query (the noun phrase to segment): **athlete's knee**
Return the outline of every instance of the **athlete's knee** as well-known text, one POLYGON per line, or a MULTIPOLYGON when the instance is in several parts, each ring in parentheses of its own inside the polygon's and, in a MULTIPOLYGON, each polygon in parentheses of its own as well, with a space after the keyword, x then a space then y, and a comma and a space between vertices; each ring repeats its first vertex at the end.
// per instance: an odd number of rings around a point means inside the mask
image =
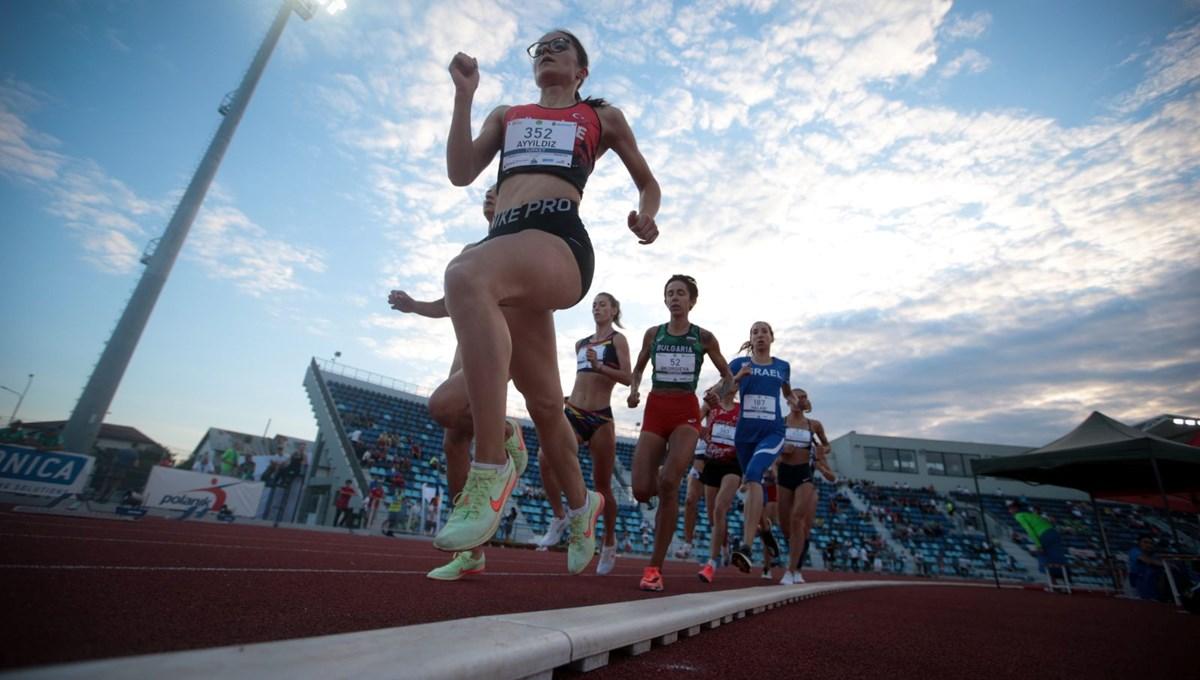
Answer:
POLYGON ((548 395, 544 396, 535 394, 531 396, 527 395, 525 401, 526 409, 533 421, 541 427, 563 425, 569 429, 569 424, 563 412, 563 402, 561 396, 548 395))
POLYGON ((471 259, 457 257, 449 263, 444 274, 444 292, 446 300, 454 305, 472 301, 478 302, 492 301, 492 294, 485 278, 481 274, 471 259))
POLYGON ((677 504, 678 496, 679 483, 678 479, 673 479, 671 474, 670 476, 665 469, 657 481, 657 490, 662 503, 673 499, 677 504))
POLYGON ((635 482, 633 486, 633 493, 635 500, 641 503, 648 503, 655 494, 654 488, 646 484, 640 484, 635 482))
POLYGON ((752 458, 743 475, 743 481, 747 483, 753 482, 761 485, 765 472, 770 466, 773 461, 767 455, 757 455, 752 458))
POLYGON ((428 406, 432 420, 448 430, 457 430, 470 433, 473 428, 468 404, 464 403, 455 396, 455 390, 440 387, 431 395, 428 406))

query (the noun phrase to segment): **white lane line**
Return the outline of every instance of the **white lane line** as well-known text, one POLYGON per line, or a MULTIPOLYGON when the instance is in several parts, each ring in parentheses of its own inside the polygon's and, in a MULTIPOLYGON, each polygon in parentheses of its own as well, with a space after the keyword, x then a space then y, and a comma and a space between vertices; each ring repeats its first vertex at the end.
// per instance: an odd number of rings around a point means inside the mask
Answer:
MULTIPOLYGON (((148 534, 152 536, 178 536, 181 530, 193 537, 216 539, 229 537, 229 532, 217 531, 196 531, 210 527, 193 524, 176 524, 172 526, 141 526, 125 523, 109 527, 116 532, 132 534, 148 534)), ((359 538, 368 537, 359 534, 351 535, 340 532, 311 532, 309 536, 292 538, 269 537, 260 535, 275 530, 269 527, 243 525, 236 528, 265 529, 253 536, 241 535, 260 543, 272 543, 304 545, 314 543, 311 539, 319 537, 339 540, 345 538, 359 538)), ((9 523, 24 526, 38 526, 76 529, 81 526, 75 521, 52 522, 28 521, 19 521, 0 515, 0 523, 9 523)), ((303 531, 303 529, 282 526, 278 528, 293 531, 303 531)), ((74 520, 78 518, 68 517, 67 520, 74 520)))
MULTIPOLYGON (((413 554, 405 552, 386 553, 357 550, 342 550, 307 548, 297 548, 282 546, 269 546, 214 543, 202 543, 173 540, 160 540, 43 534, 26 534, 6 532, 0 532, 0 537, 9 537, 55 541, 68 540, 113 543, 141 544, 203 548, 213 548, 262 551, 263 552, 288 552, 330 554, 342 557, 375 557, 393 559, 424 559, 438 556, 425 554, 413 554)), ((512 556, 498 557, 494 554, 504 548, 494 548, 487 554, 490 563, 517 564, 526 564, 532 560, 512 556)))
MULTIPOLYGON (((202 543, 173 540, 160 540, 82 536, 34 534, 0 533, 0 537, 13 537, 54 541, 69 540, 100 542, 163 545, 187 547, 234 549, 273 552, 325 553, 346 556, 348 551, 310 548, 297 548, 281 546, 245 545, 218 543, 202 543)), ((402 558, 408 555, 394 553, 368 552, 355 550, 350 553, 354 556, 369 556, 393 558, 402 558)))
MULTIPOLYGON (((427 570, 335 569, 308 568, 254 567, 214 567, 168 566, 108 565, 57 565, 35 564, 0 564, 0 569, 19 570, 51 570, 74 571, 90 570, 107 571, 151 571, 174 572, 227 572, 250 573, 312 573, 345 574, 408 575, 425 575, 427 570)), ((501 572, 487 571, 485 576, 546 577, 565 577, 573 575, 563 572, 501 572)))

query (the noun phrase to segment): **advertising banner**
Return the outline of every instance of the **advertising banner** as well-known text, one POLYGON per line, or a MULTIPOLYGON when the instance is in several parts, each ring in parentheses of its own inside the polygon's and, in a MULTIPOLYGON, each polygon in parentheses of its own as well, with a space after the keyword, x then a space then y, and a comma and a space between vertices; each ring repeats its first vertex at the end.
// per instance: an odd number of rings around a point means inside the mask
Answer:
POLYGON ((263 483, 216 475, 157 466, 152 470, 144 495, 144 506, 181 510, 197 506, 207 506, 210 511, 217 512, 225 505, 237 516, 255 517, 264 487, 263 483))
POLYGON ((88 455, 55 451, 40 451, 33 448, 0 444, 0 492, 58 497, 66 493, 81 493, 87 485, 95 465, 95 458, 88 455))

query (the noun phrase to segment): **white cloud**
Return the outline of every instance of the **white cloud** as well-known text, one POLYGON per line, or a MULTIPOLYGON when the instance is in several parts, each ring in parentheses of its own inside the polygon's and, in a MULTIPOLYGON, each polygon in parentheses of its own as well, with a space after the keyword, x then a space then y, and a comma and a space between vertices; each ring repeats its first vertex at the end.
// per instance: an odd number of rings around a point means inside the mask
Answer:
POLYGON ((990 61, 986 56, 973 49, 968 49, 948 63, 941 69, 940 74, 943 78, 950 78, 962 72, 973 74, 981 73, 989 67, 990 61))
POLYGON ((255 297, 270 293, 305 289, 299 278, 304 273, 322 274, 326 268, 323 255, 314 249, 295 245, 269 236, 267 230, 255 223, 234 206, 217 204, 204 207, 199 214, 193 227, 185 257, 199 261, 210 277, 232 281, 241 290, 255 297))
POLYGON ((991 25, 992 17, 990 13, 980 10, 968 16, 955 15, 946 22, 941 30, 941 34, 949 40, 976 39, 982 36, 991 25))
POLYGON ((1153 50, 1146 61, 1146 76, 1134 91, 1120 101, 1118 111, 1129 113, 1193 83, 1200 77, 1200 22, 1194 22, 1171 33, 1162 45, 1153 50))

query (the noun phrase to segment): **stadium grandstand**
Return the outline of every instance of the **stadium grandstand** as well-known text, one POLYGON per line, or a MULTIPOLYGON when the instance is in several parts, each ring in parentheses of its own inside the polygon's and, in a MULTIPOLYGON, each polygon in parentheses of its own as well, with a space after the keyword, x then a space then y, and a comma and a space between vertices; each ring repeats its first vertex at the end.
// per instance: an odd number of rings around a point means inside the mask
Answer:
MULTIPOLYGON (((1030 505, 1062 529, 1073 572, 1080 586, 1111 586, 1111 576, 1103 560, 1101 536, 1085 494, 1075 490, 988 479, 981 496, 973 490, 970 466, 972 459, 1023 454, 1029 447, 860 434, 852 431, 831 441, 831 459, 839 483, 818 480, 818 512, 806 565, 820 569, 853 570, 866 568, 851 557, 853 548, 878 556, 886 573, 953 578, 992 578, 992 556, 1000 580, 1028 583, 1044 579, 1032 542, 1006 510, 1010 503, 1030 505)), ((318 426, 315 457, 301 510, 301 522, 331 526, 333 493, 348 478, 362 494, 374 486, 383 487, 384 504, 399 498, 410 500, 413 508, 428 506, 428 489, 444 489, 442 430, 430 417, 423 390, 391 378, 330 361, 313 359, 303 380, 318 426)), ((635 439, 619 436, 614 484, 620 505, 616 534, 629 553, 648 553, 654 508, 634 502, 628 484, 635 439)), ((552 516, 549 503, 540 492, 537 433, 528 421, 522 421, 531 461, 511 501, 519 510, 513 541, 525 544, 544 532, 552 516)), ((1142 507, 1117 503, 1098 504, 1114 552, 1125 554, 1140 534, 1166 532, 1166 524, 1142 507)), ((703 518, 697 524, 693 553, 707 556, 710 528, 703 518)), ((584 446, 579 460, 586 480, 591 484, 592 466, 584 446)), ((741 534, 741 512, 730 513, 730 536, 741 534)), ((683 512, 677 520, 676 542, 683 540, 683 512)), ((687 485, 680 485, 679 500, 682 508, 687 485)), ((444 503, 437 504, 443 520, 448 511, 444 503)), ((756 545, 755 559, 762 560, 761 545, 756 545)), ((700 501, 700 518, 705 517, 704 500, 700 501)))

